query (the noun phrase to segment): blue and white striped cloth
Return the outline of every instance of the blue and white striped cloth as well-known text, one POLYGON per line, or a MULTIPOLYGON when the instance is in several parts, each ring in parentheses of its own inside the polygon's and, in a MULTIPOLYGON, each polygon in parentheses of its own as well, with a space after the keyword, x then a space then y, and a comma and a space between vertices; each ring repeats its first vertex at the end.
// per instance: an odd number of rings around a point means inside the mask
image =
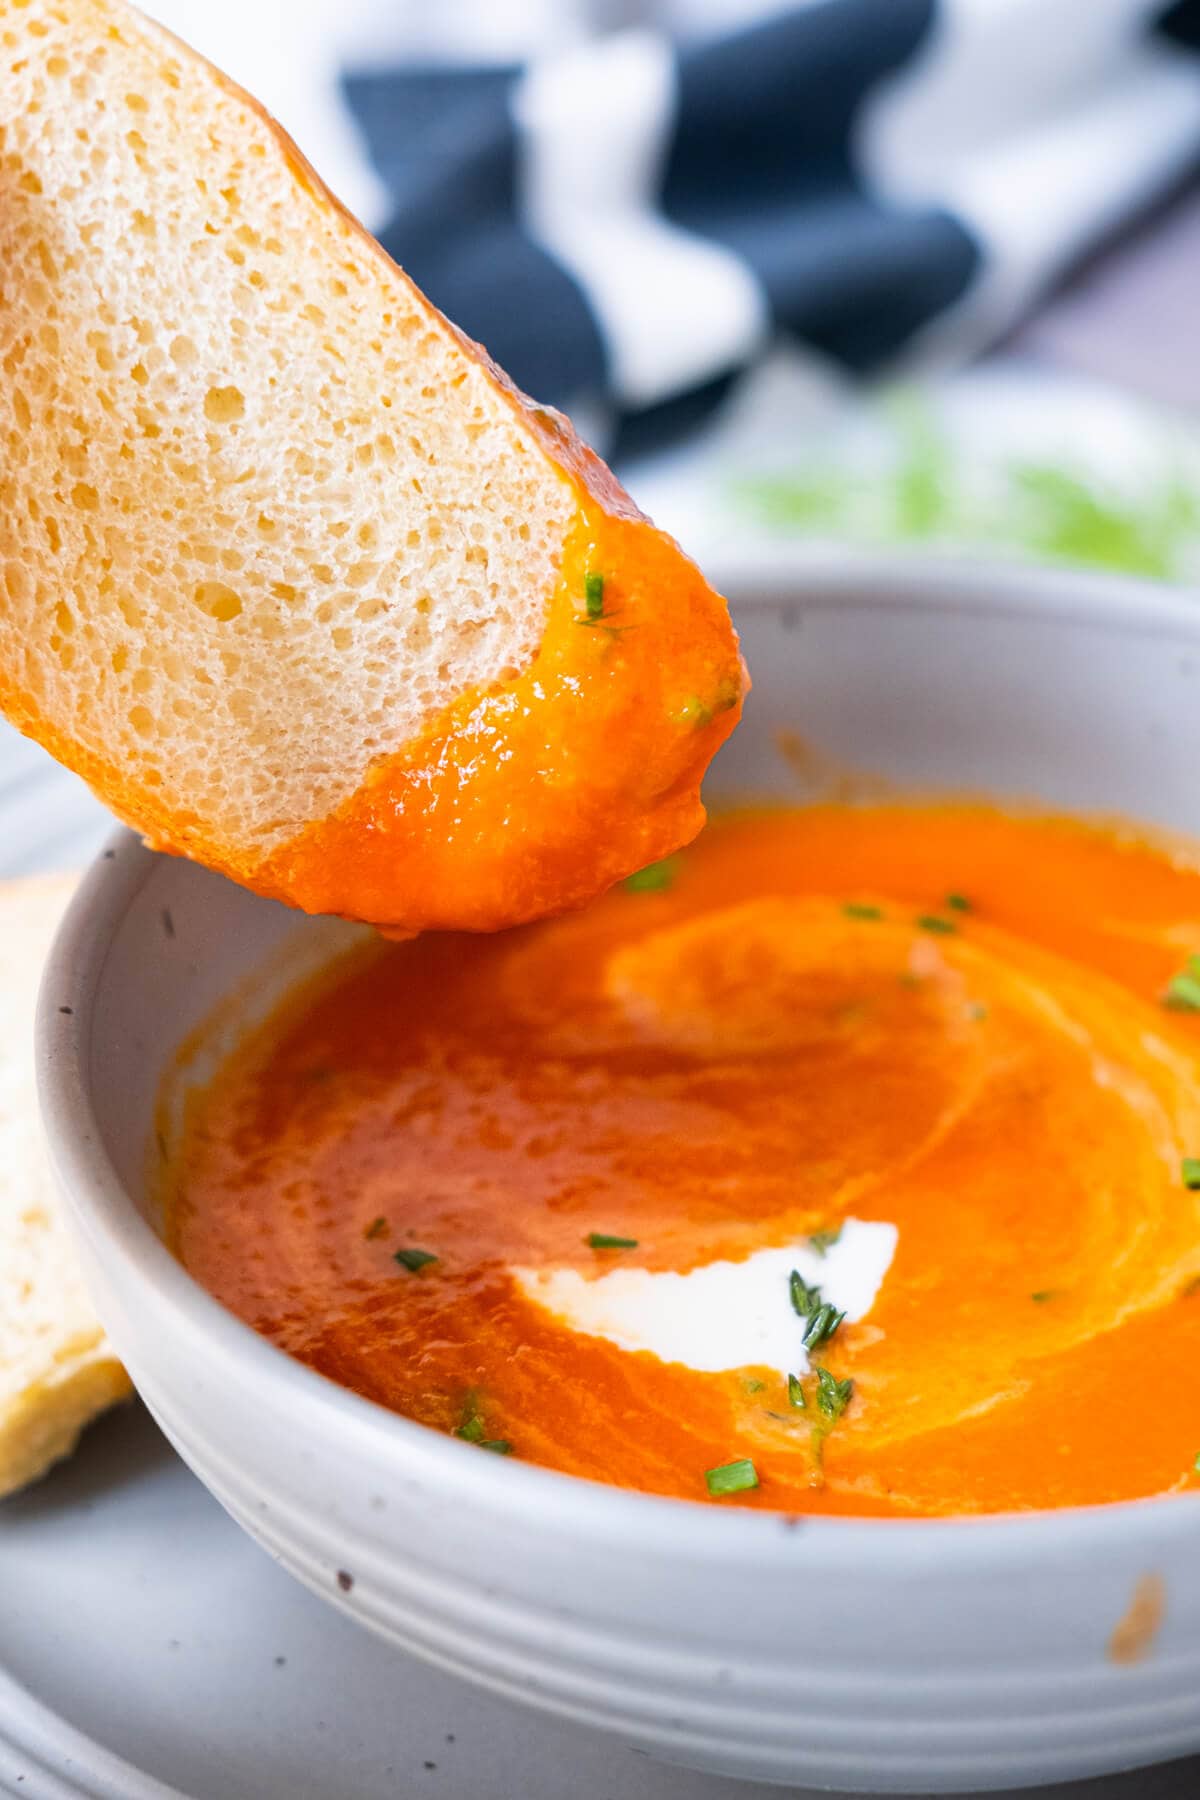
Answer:
POLYGON ((387 61, 346 74, 343 91, 388 198, 387 217, 374 221, 384 244, 436 302, 538 398, 610 421, 609 452, 637 449, 708 414, 780 338, 854 373, 969 353, 1000 336, 1074 259, 1159 194, 1200 158, 1200 0, 792 0, 674 0, 670 22, 588 36, 526 63, 387 61))

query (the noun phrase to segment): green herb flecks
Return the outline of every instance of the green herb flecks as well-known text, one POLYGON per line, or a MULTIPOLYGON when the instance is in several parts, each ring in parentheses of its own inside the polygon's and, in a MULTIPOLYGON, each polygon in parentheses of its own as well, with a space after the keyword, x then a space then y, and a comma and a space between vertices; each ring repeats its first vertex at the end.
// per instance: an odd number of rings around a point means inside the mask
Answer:
POLYGON ((793 1374, 789 1374, 787 1380, 788 1399, 790 1405, 794 1408, 807 1410, 807 1402, 800 1378, 793 1374))
POLYGON ((670 857, 651 864, 629 876, 624 883, 626 889, 632 892, 662 892, 672 888, 677 872, 678 858, 670 857))
POLYGON ((1053 1289, 1044 1289, 1035 1291, 1030 1294, 1031 1301, 1037 1304, 1043 1304, 1053 1301, 1057 1296, 1059 1290, 1053 1289))
POLYGON ((937 914, 923 914, 917 916, 915 922, 918 928, 929 933, 940 935, 948 935, 955 934, 958 928, 955 922, 937 914))
POLYGON ((380 1216, 372 1220, 365 1229, 363 1235, 365 1239, 369 1241, 377 1239, 384 1235, 387 1229, 387 1222, 384 1217, 380 1216))
POLYGON ((765 1384, 761 1379, 753 1377, 746 1377, 743 1381, 743 1390, 749 1395, 757 1394, 764 1390, 765 1384))
POLYGON ((605 580, 603 574, 593 571, 587 571, 584 581, 585 607, 587 619, 595 621, 603 617, 605 580))
POLYGON ((1189 1156, 1182 1158, 1180 1168, 1181 1176, 1184 1186, 1190 1190, 1200 1190, 1200 1157, 1189 1156))
POLYGON ((635 1249, 639 1247, 639 1240, 600 1232, 592 1232, 583 1240, 590 1249, 598 1251, 635 1249))
POLYGON ((828 1369, 814 1364, 814 1370, 817 1380, 816 1398, 818 1407, 831 1422, 841 1417, 853 1394, 854 1384, 850 1378, 838 1379, 828 1369))
POLYGON ((508 1439, 489 1438, 476 1394, 472 1392, 466 1396, 459 1425, 455 1427, 453 1436, 494 1454, 507 1455, 512 1453, 512 1444, 508 1439))
POLYGON ((812 1351, 819 1349, 829 1342, 845 1320, 845 1311, 840 1311, 827 1302, 823 1302, 808 1318, 802 1340, 805 1350, 812 1351))
POLYGON ((1200 1475, 1200 1452, 1197 1452, 1192 1465, 1192 1473, 1200 1475))
POLYGON ((1183 969, 1172 977, 1162 995, 1163 1004, 1170 1010, 1193 1012, 1200 1012, 1200 956, 1191 956, 1183 969))
POLYGON ((850 901, 845 903, 842 909, 845 916, 852 919, 863 921, 877 921, 883 918, 882 909, 876 905, 866 903, 850 901))
POLYGON ((711 723, 714 711, 696 695, 691 695, 684 700, 676 715, 676 720, 681 725, 701 729, 711 723))
POLYGON ((454 1436, 475 1445, 482 1450, 501 1455, 509 1455, 512 1451, 511 1441, 504 1439, 489 1439, 484 1434, 485 1428, 482 1420, 476 1415, 467 1420, 455 1430, 454 1436))
POLYGON ((736 707, 742 696, 743 688, 741 681, 730 674, 720 678, 709 699, 697 694, 687 695, 672 716, 679 726, 698 730, 707 727, 715 717, 736 707))
POLYGON ((707 1470, 704 1476, 709 1496, 719 1497, 755 1489, 759 1486, 759 1479, 754 1463, 748 1459, 741 1459, 707 1470))
POLYGON ((411 1273, 417 1273, 426 1266, 436 1263, 439 1259, 436 1254, 422 1249, 405 1247, 395 1251, 393 1260, 411 1273))
POLYGON ((584 613, 576 616, 574 623, 582 627, 600 631, 612 640, 618 639, 633 626, 614 623, 606 604, 606 584, 604 574, 590 570, 584 577, 584 613))
POLYGON ((800 1318, 806 1320, 823 1303, 819 1286, 807 1284, 796 1270, 791 1270, 789 1277, 789 1296, 793 1309, 800 1318))
POLYGON ((972 911, 972 903, 963 893, 951 892, 945 896, 944 904, 947 908, 960 913, 966 913, 972 911))
POLYGON ((803 1345, 808 1350, 817 1349, 829 1341, 844 1321, 845 1314, 824 1299, 819 1286, 805 1282, 797 1270, 791 1270, 789 1277, 789 1297, 794 1311, 804 1322, 803 1345))
POLYGON ((1187 973, 1181 973, 1172 978, 1164 994, 1164 1004, 1171 1010, 1193 1012, 1200 1012, 1200 977, 1187 973))
POLYGON ((809 1239, 809 1246, 819 1257, 824 1258, 830 1248, 837 1244, 841 1237, 843 1228, 839 1223, 837 1227, 819 1231, 811 1235, 809 1239))

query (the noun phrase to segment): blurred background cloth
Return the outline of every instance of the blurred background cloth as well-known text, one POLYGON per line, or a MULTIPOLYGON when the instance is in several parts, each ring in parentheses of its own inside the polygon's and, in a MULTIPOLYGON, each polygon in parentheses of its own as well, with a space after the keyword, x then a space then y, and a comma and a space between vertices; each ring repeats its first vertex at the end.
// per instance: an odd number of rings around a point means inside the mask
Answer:
POLYGON ((958 360, 1000 337, 1085 252, 1159 196, 1200 156, 1200 0, 661 0, 447 0, 437 11, 375 0, 242 7, 235 34, 218 30, 219 4, 166 0, 154 9, 262 89, 333 183, 428 294, 535 396, 577 413, 600 447, 621 456, 683 431, 726 403, 741 376, 781 342, 834 368, 860 375, 958 360))

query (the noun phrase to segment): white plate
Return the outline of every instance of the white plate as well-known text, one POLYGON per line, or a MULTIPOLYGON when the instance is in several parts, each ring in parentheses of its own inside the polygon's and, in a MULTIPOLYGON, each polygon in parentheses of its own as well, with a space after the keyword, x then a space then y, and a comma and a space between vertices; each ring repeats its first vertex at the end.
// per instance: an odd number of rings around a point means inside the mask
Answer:
POLYGON ((309 1595, 245 1537, 178 1460, 139 1406, 95 1426, 77 1459, 0 1513, 0 1785, 0 1793, 28 1800, 306 1800, 380 1800, 412 1795, 467 1800, 724 1800, 758 1791, 660 1767, 571 1727, 548 1725, 395 1653, 309 1595))
MULTIPOLYGON (((228 1519, 135 1404, 92 1427, 77 1457, 36 1488, 0 1506, 0 1794, 21 1800, 406 1800, 748 1800, 766 1790, 665 1767, 584 1731, 531 1716, 408 1659, 370 1637, 294 1583, 228 1519)), ((107 817, 80 785, 0 725, 0 876, 84 862, 108 829, 107 817)), ((1068 1800, 1185 1800, 1200 1791, 1200 1759, 1042 1793, 1068 1800)))

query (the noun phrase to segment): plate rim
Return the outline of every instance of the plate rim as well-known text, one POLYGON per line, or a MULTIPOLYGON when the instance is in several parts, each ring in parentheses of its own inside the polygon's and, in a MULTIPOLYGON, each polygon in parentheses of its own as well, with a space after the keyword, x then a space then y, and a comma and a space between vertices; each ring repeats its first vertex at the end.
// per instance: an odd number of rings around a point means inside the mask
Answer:
POLYGON ((0 1662, 0 1792, 17 1800, 199 1800, 138 1768, 77 1727, 41 1700, 0 1662), (87 1782, 81 1786, 80 1772, 87 1782))

